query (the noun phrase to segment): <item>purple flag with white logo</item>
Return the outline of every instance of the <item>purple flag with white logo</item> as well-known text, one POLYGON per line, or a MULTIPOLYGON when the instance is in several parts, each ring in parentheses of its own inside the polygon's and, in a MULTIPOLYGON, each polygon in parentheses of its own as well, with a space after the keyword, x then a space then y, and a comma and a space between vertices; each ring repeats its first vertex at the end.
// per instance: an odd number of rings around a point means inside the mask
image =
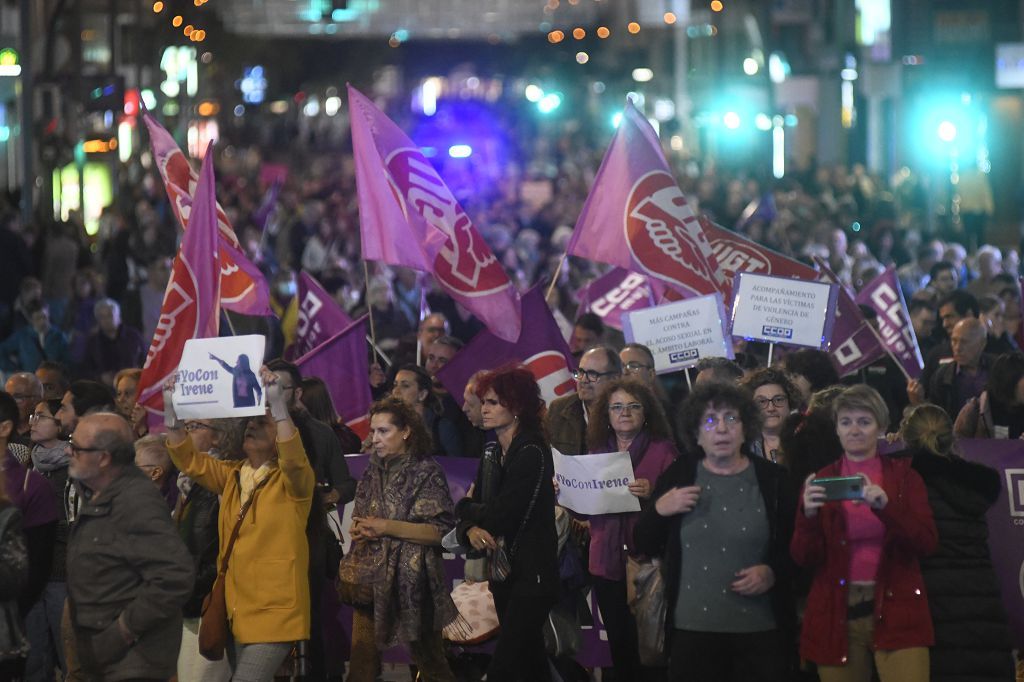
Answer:
POLYGON ((840 285, 836 309, 836 318, 829 348, 830 357, 840 376, 847 376, 871 364, 885 356, 886 352, 875 333, 863 316, 857 304, 840 282, 838 276, 830 270, 825 262, 816 258, 816 263, 821 270, 820 279, 840 285))
POLYGON ((369 382, 369 367, 366 340, 367 317, 363 316, 294 362, 305 376, 317 376, 325 382, 336 411, 349 426, 362 438, 368 434, 368 422, 366 417, 372 398, 369 382))
POLYGON ((915 379, 920 376, 924 365, 915 334, 894 267, 890 266, 880 275, 865 286, 856 297, 856 303, 872 308, 877 313, 878 333, 887 349, 910 377, 915 379))
POLYGON ((531 371, 540 386, 542 396, 546 402, 575 392, 576 385, 571 373, 575 366, 570 350, 544 298, 541 286, 536 286, 522 297, 523 330, 516 342, 506 342, 487 330, 479 333, 437 373, 437 377, 458 403, 462 403, 464 389, 470 377, 478 371, 495 369, 509 362, 521 362, 531 371))
POLYGON ((578 314, 589 311, 599 316, 605 325, 621 331, 623 327, 622 316, 629 312, 654 305, 653 294, 648 278, 644 275, 616 267, 604 275, 594 280, 580 290, 577 294, 580 304, 578 314))
POLYGON ((305 355, 335 334, 352 324, 352 320, 315 278, 304 271, 300 273, 297 290, 298 312, 295 343, 285 352, 285 358, 292 359, 305 355))

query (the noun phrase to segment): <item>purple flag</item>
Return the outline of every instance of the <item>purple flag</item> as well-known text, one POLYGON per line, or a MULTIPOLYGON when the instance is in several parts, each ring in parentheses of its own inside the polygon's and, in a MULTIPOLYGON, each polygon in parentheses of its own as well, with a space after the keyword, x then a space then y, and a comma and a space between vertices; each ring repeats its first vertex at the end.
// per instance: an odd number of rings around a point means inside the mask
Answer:
POLYGON ((318 376, 325 382, 336 410, 345 422, 362 438, 368 434, 367 412, 372 400, 369 382, 369 368, 366 341, 366 316, 363 316, 294 362, 305 376, 318 376))
POLYGON ((298 305, 298 313, 295 342, 285 353, 286 358, 296 358, 304 356, 338 332, 352 325, 352 320, 315 278, 304 271, 299 276, 297 295, 298 305))
POLYGON ((921 355, 916 337, 894 267, 890 266, 880 275, 866 285, 856 297, 856 303, 872 308, 877 313, 878 333, 887 349, 910 377, 915 379, 920 376, 924 364, 921 355))
POLYGON ((821 259, 814 259, 821 270, 820 279, 840 285, 836 309, 836 317, 829 349, 830 356, 840 376, 846 376, 863 368, 884 357, 886 353, 877 336, 863 316, 855 301, 841 284, 839 279, 821 259))
POLYGON ((438 372, 437 377, 458 403, 462 403, 464 389, 470 377, 477 371, 494 369, 511 361, 523 362, 533 374, 541 388, 542 397, 547 401, 575 392, 576 387, 571 372, 575 366, 570 350, 544 299, 542 287, 538 285, 522 296, 523 331, 516 342, 507 342, 486 330, 479 333, 438 372))
POLYGON ((648 307, 654 305, 652 290, 647 276, 620 268, 616 268, 586 285, 577 294, 580 301, 580 313, 589 311, 599 316, 606 325, 618 330, 622 330, 622 316, 630 311, 648 307))

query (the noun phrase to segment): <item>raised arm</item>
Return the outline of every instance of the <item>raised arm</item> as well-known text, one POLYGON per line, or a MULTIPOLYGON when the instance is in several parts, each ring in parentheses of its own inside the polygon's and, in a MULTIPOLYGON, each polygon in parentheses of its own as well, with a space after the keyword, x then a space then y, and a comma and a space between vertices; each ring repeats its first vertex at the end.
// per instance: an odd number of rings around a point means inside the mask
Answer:
POLYGON ((265 387, 267 404, 274 420, 277 432, 276 439, 278 448, 279 464, 285 479, 285 488, 289 496, 298 500, 307 500, 312 498, 315 481, 315 475, 310 465, 298 431, 289 414, 283 392, 276 374, 263 365, 260 370, 260 376, 265 387))

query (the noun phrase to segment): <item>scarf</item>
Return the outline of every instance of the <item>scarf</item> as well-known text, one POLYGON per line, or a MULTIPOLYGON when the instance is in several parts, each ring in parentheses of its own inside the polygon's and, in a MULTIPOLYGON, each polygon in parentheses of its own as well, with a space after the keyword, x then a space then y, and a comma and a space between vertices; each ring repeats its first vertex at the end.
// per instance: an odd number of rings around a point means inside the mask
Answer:
POLYGON ((66 445, 64 442, 60 442, 56 447, 51 448, 47 448, 41 445, 36 445, 31 452, 31 458, 34 468, 41 472, 48 472, 57 470, 68 466, 71 458, 65 449, 66 445))

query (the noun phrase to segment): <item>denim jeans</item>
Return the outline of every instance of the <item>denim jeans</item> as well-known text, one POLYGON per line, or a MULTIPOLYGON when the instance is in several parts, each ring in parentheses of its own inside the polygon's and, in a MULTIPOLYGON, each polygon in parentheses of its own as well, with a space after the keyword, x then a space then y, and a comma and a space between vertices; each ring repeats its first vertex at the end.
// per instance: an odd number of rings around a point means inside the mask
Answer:
POLYGON ((52 581, 47 583, 41 595, 25 617, 26 634, 31 646, 26 662, 25 677, 26 682, 52 682, 54 678, 54 669, 59 666, 62 680, 67 674, 63 643, 61 637, 61 618, 67 593, 65 581, 52 581))

